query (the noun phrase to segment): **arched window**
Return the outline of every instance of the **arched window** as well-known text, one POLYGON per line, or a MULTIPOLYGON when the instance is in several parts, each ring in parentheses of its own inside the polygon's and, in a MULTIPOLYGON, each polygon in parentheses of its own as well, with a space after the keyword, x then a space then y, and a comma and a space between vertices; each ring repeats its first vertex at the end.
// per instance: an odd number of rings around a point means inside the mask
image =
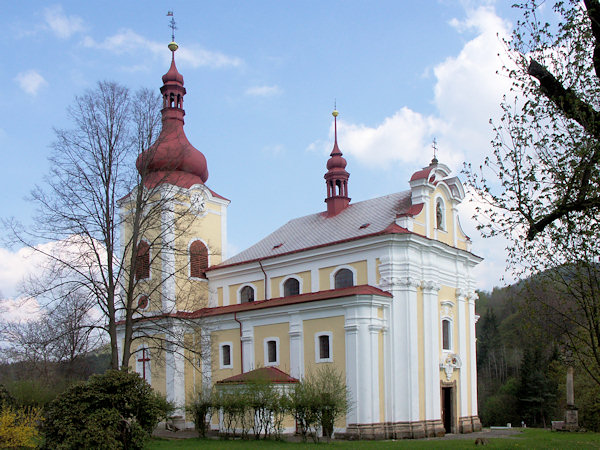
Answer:
POLYGON ((300 291, 300 285, 298 280, 294 278, 290 278, 285 281, 284 286, 284 297, 292 296, 295 295, 299 295, 300 291))
POLYGON ((438 198, 436 202, 436 228, 440 230, 445 230, 444 217, 444 204, 442 200, 443 199, 438 198))
POLYGON ((336 272, 334 277, 335 283, 335 289, 349 287, 354 285, 353 278, 353 272, 348 269, 341 269, 336 272))
POLYGON ((135 275, 138 280, 150 278, 150 248, 149 244, 145 241, 141 241, 138 245, 135 275))
POLYGON ((442 319, 442 346, 443 350, 451 350, 452 348, 452 338, 451 333, 452 329, 450 320, 446 319, 442 319))
POLYGON ((194 278, 206 278, 205 271, 208 266, 208 250, 204 244, 204 243, 199 240, 196 240, 191 244, 189 249, 190 261, 190 276, 194 278))
POLYGON ((254 289, 250 286, 245 286, 241 289, 240 294, 240 303, 244 303, 253 302, 255 298, 255 296, 254 289))

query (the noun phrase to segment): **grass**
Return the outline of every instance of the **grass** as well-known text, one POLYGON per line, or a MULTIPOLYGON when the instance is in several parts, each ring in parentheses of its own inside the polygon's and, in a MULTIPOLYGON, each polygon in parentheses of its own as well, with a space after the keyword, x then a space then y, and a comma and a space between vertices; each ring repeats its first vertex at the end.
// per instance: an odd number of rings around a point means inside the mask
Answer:
MULTIPOLYGON (((171 440, 153 439, 145 448, 149 450, 169 449, 195 449, 201 447, 205 449, 225 449, 230 450, 260 447, 265 450, 276 449, 292 450, 309 448, 354 449, 370 449, 421 448, 458 449, 474 447, 475 438, 434 440, 369 441, 338 441, 330 443, 323 442, 318 444, 310 442, 306 444, 293 442, 224 440, 196 439, 171 440)), ((600 433, 560 433, 547 430, 530 428, 513 437, 491 438, 485 448, 558 449, 600 449, 600 433)))

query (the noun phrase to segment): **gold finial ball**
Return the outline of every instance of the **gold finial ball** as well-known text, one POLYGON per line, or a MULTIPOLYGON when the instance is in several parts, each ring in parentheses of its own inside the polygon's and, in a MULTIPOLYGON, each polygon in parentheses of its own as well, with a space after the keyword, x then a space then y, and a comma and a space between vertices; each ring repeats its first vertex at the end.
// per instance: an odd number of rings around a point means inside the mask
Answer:
POLYGON ((175 52, 178 48, 179 47, 177 43, 173 41, 168 44, 168 48, 173 52, 175 52))
POLYGON ((332 113, 332 116, 337 117, 339 114, 340 113, 336 110, 335 109, 332 113))

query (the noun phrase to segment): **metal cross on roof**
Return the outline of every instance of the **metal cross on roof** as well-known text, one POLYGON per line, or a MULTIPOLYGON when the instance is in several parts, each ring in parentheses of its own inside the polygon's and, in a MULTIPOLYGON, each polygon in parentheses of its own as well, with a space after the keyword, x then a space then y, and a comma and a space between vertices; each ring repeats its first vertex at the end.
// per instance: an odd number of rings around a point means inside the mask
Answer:
POLYGON ((176 29, 177 29, 175 19, 174 21, 174 16, 173 11, 168 11, 167 14, 168 17, 171 17, 171 19, 169 23, 169 27, 171 28, 172 34, 172 41, 174 42, 175 40, 174 33, 176 29))

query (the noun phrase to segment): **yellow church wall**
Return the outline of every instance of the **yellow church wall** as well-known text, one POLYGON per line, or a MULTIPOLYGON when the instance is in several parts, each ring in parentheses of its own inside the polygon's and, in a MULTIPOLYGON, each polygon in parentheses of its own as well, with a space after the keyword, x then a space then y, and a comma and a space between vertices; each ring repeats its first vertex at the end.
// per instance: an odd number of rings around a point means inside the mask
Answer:
POLYGON ((255 301, 263 300, 265 299, 264 284, 264 279, 260 279, 252 281, 245 283, 240 283, 229 286, 229 304, 234 304, 239 303, 238 292, 242 286, 247 285, 252 285, 255 290, 255 301))
MULTIPOLYGON (((321 319, 309 319, 303 321, 304 361, 305 375, 318 372, 319 368, 326 365, 331 366, 345 379, 346 375, 345 346, 345 332, 344 328, 345 320, 344 316, 334 316, 321 319), (322 332, 331 332, 332 336, 331 349, 333 357, 333 362, 329 363, 325 362, 317 363, 315 359, 315 335, 322 332)), ((344 416, 335 422, 335 427, 345 427, 347 423, 344 416)))
POLYGON ((271 298, 283 297, 284 293, 282 289, 280 289, 281 282, 285 279, 291 276, 294 276, 301 279, 302 283, 301 294, 305 293, 310 292, 311 284, 311 271, 305 271, 298 273, 293 273, 283 276, 271 278, 271 298))
POLYGON ((223 292, 223 288, 222 287, 218 287, 217 290, 217 298, 218 306, 223 306, 224 304, 223 292))
POLYGON ((421 212, 414 217, 413 224, 413 232, 417 234, 419 234, 423 236, 427 236, 426 219, 426 212, 425 207, 421 212))
POLYGON ((213 383, 237 374, 241 373, 240 348, 240 339, 239 328, 232 328, 232 329, 213 331, 211 334, 211 351, 212 373, 211 377, 213 383), (220 369, 219 344, 229 342, 232 344, 231 355, 232 368, 226 369, 220 369))
POLYGON ((304 358, 305 374, 313 373, 320 367, 324 365, 331 365, 345 377, 345 369, 346 365, 345 358, 345 332, 344 328, 345 320, 344 316, 334 316, 321 319, 309 319, 303 321, 304 358), (315 359, 315 335, 322 332, 332 332, 332 343, 331 341, 333 361, 332 363, 317 363, 315 359))
MULTIPOLYGON (((346 264, 345 265, 352 267, 356 272, 356 285, 363 285, 367 284, 367 260, 363 260, 346 264)), ((319 268, 319 290, 327 290, 331 289, 331 275, 334 270, 340 266, 328 266, 330 267, 319 268)))
POLYGON ((434 229, 436 229, 436 198, 442 198, 444 205, 444 230, 438 229, 436 230, 437 234, 437 240, 452 246, 454 246, 454 220, 452 210, 452 204, 451 200, 448 196, 446 190, 441 188, 438 185, 430 197, 431 200, 429 206, 429 218, 430 216, 429 226, 430 236, 435 236, 434 229))
MULTIPOLYGON (((165 357, 164 352, 156 348, 152 348, 152 343, 139 339, 140 340, 135 340, 131 347, 132 355, 129 361, 129 367, 131 371, 136 371, 136 363, 139 356, 137 353, 133 354, 134 351, 145 345, 148 349, 150 361, 151 387, 156 391, 166 396, 166 386, 165 365, 164 361, 165 357)), ((163 339, 165 338, 164 334, 157 335, 157 339, 163 339)))
POLYGON ((422 287, 417 287, 417 313, 418 335, 418 360, 419 382, 419 414, 420 420, 425 420, 425 384, 424 349, 424 325, 423 296, 422 287))
POLYGON ((379 270, 381 262, 379 258, 376 258, 375 262, 376 266, 376 284, 379 285, 381 278, 380 270, 379 270))
POLYGON ((254 327, 254 345, 255 367, 265 367, 267 364, 264 357, 264 343, 266 338, 275 337, 279 338, 279 363, 276 367, 285 372, 290 373, 290 355, 289 332, 289 322, 284 322, 282 323, 278 323, 254 327))

